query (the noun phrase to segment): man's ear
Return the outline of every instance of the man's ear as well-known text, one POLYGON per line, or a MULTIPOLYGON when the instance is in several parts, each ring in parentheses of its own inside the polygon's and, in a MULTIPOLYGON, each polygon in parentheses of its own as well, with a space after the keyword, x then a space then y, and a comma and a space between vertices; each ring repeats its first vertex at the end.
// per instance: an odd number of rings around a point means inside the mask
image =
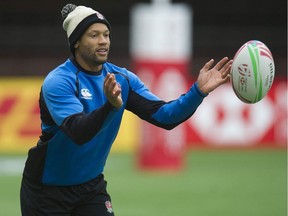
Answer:
POLYGON ((78 48, 79 44, 78 46, 78 41, 74 46, 75 49, 78 48))

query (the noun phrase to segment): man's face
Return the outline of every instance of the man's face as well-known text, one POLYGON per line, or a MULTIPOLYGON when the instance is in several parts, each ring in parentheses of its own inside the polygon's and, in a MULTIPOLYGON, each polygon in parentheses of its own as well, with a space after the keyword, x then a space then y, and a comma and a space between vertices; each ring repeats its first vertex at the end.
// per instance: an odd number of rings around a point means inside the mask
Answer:
POLYGON ((76 43, 75 48, 75 52, 77 57, 78 57, 87 64, 90 65, 90 64, 95 65, 100 65, 106 62, 108 57, 110 45, 110 32, 106 25, 101 23, 94 23, 86 30, 78 42, 76 43))

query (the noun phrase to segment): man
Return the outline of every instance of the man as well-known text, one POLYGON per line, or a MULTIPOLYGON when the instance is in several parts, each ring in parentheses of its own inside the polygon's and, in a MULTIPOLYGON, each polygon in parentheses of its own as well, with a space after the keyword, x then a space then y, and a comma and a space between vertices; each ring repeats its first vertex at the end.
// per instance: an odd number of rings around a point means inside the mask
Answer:
POLYGON ((213 67, 213 60, 208 61, 201 70, 196 83, 193 84, 189 91, 172 101, 166 102, 151 93, 134 73, 107 62, 110 45, 110 35, 111 29, 110 25, 103 15, 88 7, 69 4, 62 9, 63 27, 68 36, 72 57, 49 73, 45 79, 42 86, 39 99, 42 134, 36 146, 30 149, 24 170, 21 188, 21 208, 23 216, 65 215, 78 216, 109 216, 114 215, 110 197, 106 190, 106 182, 103 175, 104 166, 112 144, 117 135, 124 109, 131 111, 142 119, 165 129, 171 129, 182 123, 192 115, 205 97, 216 88, 228 80, 232 61, 225 57, 213 67))

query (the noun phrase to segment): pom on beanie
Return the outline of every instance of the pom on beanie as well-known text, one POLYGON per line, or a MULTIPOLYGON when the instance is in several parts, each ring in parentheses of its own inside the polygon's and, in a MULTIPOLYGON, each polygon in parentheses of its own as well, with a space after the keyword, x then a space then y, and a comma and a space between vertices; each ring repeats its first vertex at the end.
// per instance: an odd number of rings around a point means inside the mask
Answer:
POLYGON ((61 11, 61 14, 64 21, 63 22, 63 27, 67 34, 69 42, 70 49, 73 55, 74 55, 75 49, 74 47, 76 43, 88 27, 94 23, 102 23, 106 25, 111 32, 111 28, 109 23, 103 15, 97 11, 96 11, 91 8, 83 6, 77 6, 73 4, 66 4, 61 11))
POLYGON ((62 8, 61 13, 63 20, 65 20, 70 12, 72 12, 77 6, 74 4, 68 4, 66 5, 62 8))

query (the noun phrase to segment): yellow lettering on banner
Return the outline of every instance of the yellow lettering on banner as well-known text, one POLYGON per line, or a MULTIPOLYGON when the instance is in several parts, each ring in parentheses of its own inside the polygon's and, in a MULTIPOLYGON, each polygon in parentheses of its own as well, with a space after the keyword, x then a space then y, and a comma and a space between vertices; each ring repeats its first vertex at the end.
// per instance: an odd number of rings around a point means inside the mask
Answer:
MULTIPOLYGON (((37 77, 30 78, 12 77, 10 78, 1 78, 0 81, 0 152, 13 153, 21 153, 26 152, 37 143, 41 131, 40 124, 41 125, 38 107, 39 94, 43 79, 42 77, 35 78, 37 77)), ((139 142, 139 125, 138 123, 139 119, 133 114, 127 111, 125 111, 117 139, 115 141, 112 148, 112 152, 129 152, 135 149, 135 147, 139 142)))
POLYGON ((40 129, 40 123, 39 114, 34 112, 35 106, 38 106, 39 92, 41 84, 43 79, 39 78, 6 78, 0 80, 0 107, 2 107, 0 114, 1 121, 0 128, 0 151, 23 151, 27 150, 32 146, 36 144, 39 135, 40 129), (22 130, 29 129, 27 128, 32 128, 39 132, 38 133, 23 136, 21 133, 22 130))

